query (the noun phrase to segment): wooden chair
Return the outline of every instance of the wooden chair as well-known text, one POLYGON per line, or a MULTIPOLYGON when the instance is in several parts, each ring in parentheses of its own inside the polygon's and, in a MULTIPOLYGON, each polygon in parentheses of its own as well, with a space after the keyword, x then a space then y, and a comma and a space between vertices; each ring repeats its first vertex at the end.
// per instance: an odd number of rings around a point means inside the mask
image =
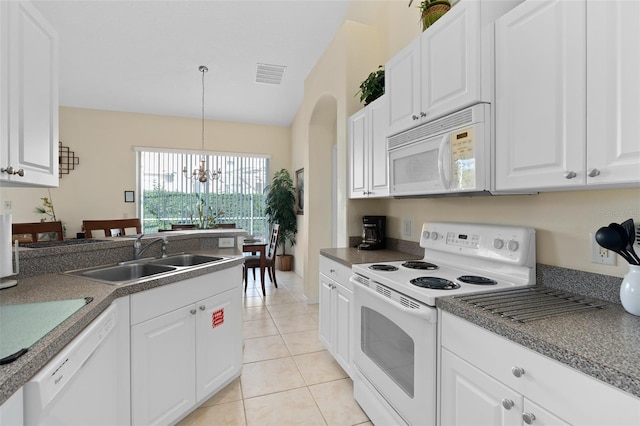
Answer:
MULTIPOLYGON (((269 243, 265 251, 265 267, 271 281, 277 289, 277 285, 275 269, 276 252, 280 229, 279 224, 274 224, 272 231, 271 231, 269 243)), ((245 292, 248 284, 248 270, 253 268, 254 278, 255 280, 255 269, 261 267, 261 260, 260 255, 245 256, 244 270, 245 292)), ((264 281, 261 283, 263 295, 266 295, 265 290, 265 285, 264 281)))
MULTIPOLYGON (((58 221, 56 222, 46 222, 24 223, 16 223, 12 224, 12 233, 14 236, 31 234, 31 241, 22 240, 22 242, 30 242, 35 243, 44 241, 39 240, 39 234, 57 233, 56 240, 59 241, 63 241, 64 234, 63 229, 62 222, 58 221)), ((21 238, 14 238, 17 239, 21 242, 21 238)))
POLYGON ((131 228, 135 228, 137 234, 142 234, 142 226, 139 218, 135 218, 133 219, 96 220, 83 220, 83 229, 87 238, 94 238, 91 231, 99 230, 103 230, 106 237, 117 236, 122 236, 126 235, 125 230, 131 228))
POLYGON ((188 230, 195 229, 197 225, 193 224, 171 224, 171 230, 188 230))
POLYGON ((216 228, 227 229, 234 229, 236 228, 236 224, 234 223, 220 223, 215 225, 216 228))

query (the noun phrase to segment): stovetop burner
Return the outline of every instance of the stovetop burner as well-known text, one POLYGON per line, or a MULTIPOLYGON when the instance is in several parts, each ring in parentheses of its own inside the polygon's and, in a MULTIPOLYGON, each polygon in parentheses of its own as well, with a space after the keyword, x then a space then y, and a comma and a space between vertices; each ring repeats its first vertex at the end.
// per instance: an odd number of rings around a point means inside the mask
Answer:
POLYGON ((368 267, 369 269, 379 271, 397 271, 398 269, 399 268, 393 265, 379 264, 373 264, 368 267))
POLYGON ((460 285, 446 279, 437 277, 420 277, 410 280, 410 283, 423 288, 439 290, 452 290, 460 288, 460 285))
POLYGON ((480 285, 496 285, 497 283, 498 282, 492 279, 480 276, 470 275, 464 275, 457 278, 460 281, 464 283, 480 285))
POLYGON ((438 266, 432 263, 427 262, 423 261, 407 261, 402 264, 402 266, 411 269, 432 270, 438 269, 438 266))

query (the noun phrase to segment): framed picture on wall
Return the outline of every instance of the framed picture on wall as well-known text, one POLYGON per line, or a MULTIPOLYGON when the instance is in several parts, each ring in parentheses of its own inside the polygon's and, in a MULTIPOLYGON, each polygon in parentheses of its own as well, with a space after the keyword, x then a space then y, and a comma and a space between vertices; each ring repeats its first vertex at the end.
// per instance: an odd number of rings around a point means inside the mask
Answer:
POLYGON ((296 171, 296 180, 295 184, 296 198, 296 212, 299 216, 304 214, 304 170, 303 168, 296 171))
POLYGON ((135 202, 134 191, 124 191, 124 199, 125 203, 131 203, 135 202))

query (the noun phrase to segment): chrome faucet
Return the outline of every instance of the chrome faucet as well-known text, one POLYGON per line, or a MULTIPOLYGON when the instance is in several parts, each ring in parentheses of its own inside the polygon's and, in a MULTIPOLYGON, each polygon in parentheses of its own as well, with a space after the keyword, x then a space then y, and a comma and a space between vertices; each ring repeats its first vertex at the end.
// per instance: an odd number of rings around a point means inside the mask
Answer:
POLYGON ((157 242, 162 241, 161 252, 161 257, 166 257, 166 249, 168 242, 166 237, 156 239, 148 243, 146 246, 142 247, 141 240, 145 234, 140 234, 136 239, 134 243, 134 259, 139 261, 141 254, 152 245, 157 242))

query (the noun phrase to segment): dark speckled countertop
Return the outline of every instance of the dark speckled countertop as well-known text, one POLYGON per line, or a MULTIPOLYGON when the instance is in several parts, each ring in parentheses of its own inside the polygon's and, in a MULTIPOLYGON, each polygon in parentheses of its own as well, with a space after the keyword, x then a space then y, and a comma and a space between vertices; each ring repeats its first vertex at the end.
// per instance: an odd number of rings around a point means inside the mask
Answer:
POLYGON ((474 307, 452 297, 437 298, 436 304, 438 308, 451 313, 528 348, 640 398, 640 317, 629 314, 623 309, 622 305, 611 303, 604 309, 568 314, 522 323, 512 321, 474 307))
MULTIPOLYGON (((218 249, 216 238, 208 238, 202 243, 204 236, 199 235, 193 244, 188 241, 194 239, 175 233, 172 249, 179 251, 187 247, 190 253, 209 254, 227 257, 227 260, 211 264, 205 264, 183 270, 148 278, 132 284, 115 286, 86 279, 78 276, 66 275, 56 272, 20 278, 17 286, 0 291, 0 305, 18 304, 92 297, 93 301, 82 307, 32 346, 29 351, 12 363, 0 366, 0 405, 4 402, 86 327, 95 318, 116 299, 127 295, 225 269, 239 265, 243 263, 242 253, 234 249, 218 249), (204 248, 195 248, 194 244, 204 248)), ((31 257, 43 257, 42 265, 46 268, 53 267, 44 250, 48 250, 56 255, 64 256, 70 250, 63 248, 42 249, 37 253, 26 253, 25 260, 31 257)), ((105 251, 88 252, 84 250, 86 257, 98 257, 104 260, 95 265, 114 262, 105 251)), ((118 252, 118 247, 124 244, 123 240, 112 240, 114 246, 107 252, 118 252)), ((243 236, 245 232, 228 234, 219 233, 215 236, 243 236)), ((133 239, 128 239, 126 254, 132 252, 133 239)), ((102 243, 91 246, 104 246, 102 243)), ((86 258, 80 262, 89 262, 86 258)))

